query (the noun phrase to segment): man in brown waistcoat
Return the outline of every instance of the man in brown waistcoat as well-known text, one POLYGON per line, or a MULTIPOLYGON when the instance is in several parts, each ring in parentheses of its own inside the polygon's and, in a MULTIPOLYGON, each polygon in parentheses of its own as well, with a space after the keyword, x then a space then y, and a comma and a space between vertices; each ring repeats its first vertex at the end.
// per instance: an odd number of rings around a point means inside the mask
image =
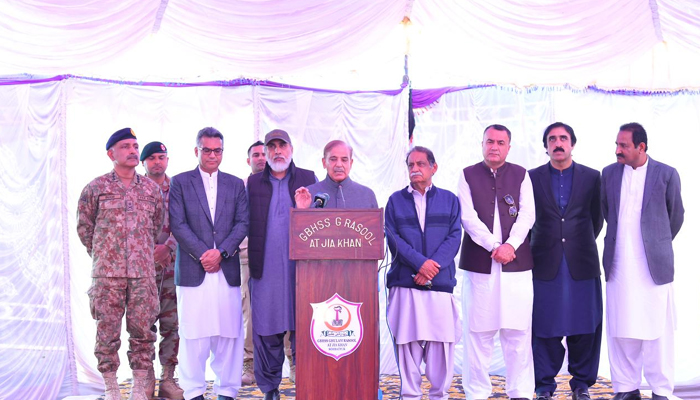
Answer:
POLYGON ((526 170, 520 166, 505 162, 510 146, 511 132, 503 125, 490 125, 484 132, 482 147, 484 160, 463 170, 459 183, 459 195, 462 211, 462 225, 466 233, 463 239, 459 268, 467 271, 463 289, 466 300, 463 313, 467 328, 464 359, 464 389, 468 399, 488 399, 492 391, 489 370, 495 335, 499 335, 506 366, 506 393, 512 399, 531 399, 534 391, 534 374, 531 344, 531 329, 533 298, 532 269, 533 261, 527 236, 536 219, 532 185, 526 170))

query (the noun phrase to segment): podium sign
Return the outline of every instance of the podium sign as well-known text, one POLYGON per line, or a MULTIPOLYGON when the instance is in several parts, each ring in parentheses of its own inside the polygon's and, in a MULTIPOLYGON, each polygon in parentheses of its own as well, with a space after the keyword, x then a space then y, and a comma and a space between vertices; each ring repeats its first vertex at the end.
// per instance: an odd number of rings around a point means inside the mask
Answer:
POLYGON ((335 209, 317 209, 301 210, 293 209, 290 227, 290 258, 297 260, 376 260, 383 259, 384 241, 383 218, 382 209, 359 210, 335 209))
POLYGON ((377 260, 384 258, 383 209, 354 210, 342 209, 292 209, 290 229, 290 258, 296 260, 296 397, 302 399, 351 399, 368 400, 377 398, 379 375, 379 332, 377 260))

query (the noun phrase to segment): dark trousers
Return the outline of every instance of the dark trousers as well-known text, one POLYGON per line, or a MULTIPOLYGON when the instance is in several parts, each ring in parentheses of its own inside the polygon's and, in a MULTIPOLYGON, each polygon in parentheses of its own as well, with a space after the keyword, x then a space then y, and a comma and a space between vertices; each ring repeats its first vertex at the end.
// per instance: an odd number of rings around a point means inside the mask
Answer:
MULTIPOLYGON (((266 393, 279 387, 282 377, 282 369, 285 358, 284 347, 284 337, 286 332, 268 336, 259 336, 253 328, 254 364, 254 373, 257 385, 262 392, 266 393)), ((293 360, 295 363, 295 331, 290 331, 290 338, 293 360)))
MULTIPOLYGON (((594 333, 569 336, 565 338, 568 349, 568 369, 573 378, 569 381, 572 392, 578 389, 586 390, 596 383, 599 363, 602 332, 602 321, 594 333)), ((535 391, 539 396, 547 392, 553 395, 557 386, 555 378, 562 366, 566 350, 562 343, 563 337, 542 338, 532 335, 535 376, 535 391)))

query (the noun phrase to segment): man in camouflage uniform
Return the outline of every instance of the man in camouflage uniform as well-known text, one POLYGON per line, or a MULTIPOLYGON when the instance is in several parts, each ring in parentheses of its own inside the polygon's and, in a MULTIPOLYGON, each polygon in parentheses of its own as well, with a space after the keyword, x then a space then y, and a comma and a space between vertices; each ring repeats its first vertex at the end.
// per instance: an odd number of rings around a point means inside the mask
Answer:
POLYGON ((77 214, 79 236, 93 260, 92 274, 93 282, 88 292, 92 317, 97 321, 95 353, 98 360, 98 369, 102 374, 106 385, 105 400, 121 400, 116 374, 119 364, 118 350, 120 346, 121 321, 126 311, 127 330, 130 335, 128 357, 134 380, 130 400, 146 400, 145 387, 148 369, 152 368, 156 335, 150 329, 154 322, 159 309, 155 276, 153 252, 156 237, 160 234, 164 215, 163 199, 159 186, 152 181, 135 173, 139 160, 138 144, 133 130, 125 128, 114 133, 107 142, 107 154, 115 166, 112 171, 95 179, 84 188, 80 197, 77 214))
MULTIPOLYGON (((140 159, 146 171, 145 175, 159 185, 164 196, 165 216, 161 232, 156 239, 154 254, 157 287, 159 292, 160 312, 157 317, 161 337, 158 354, 162 369, 162 373, 157 396, 172 399, 183 399, 184 393, 173 377, 175 368, 178 363, 178 347, 179 341, 176 291, 174 281, 174 261, 177 242, 171 233, 168 216, 170 179, 166 174, 169 160, 166 147, 162 142, 154 141, 143 147, 140 159)), ((146 393, 151 398, 155 391, 155 378, 154 369, 150 368, 146 393)), ((159 332, 155 324, 150 328, 154 332, 159 332)))

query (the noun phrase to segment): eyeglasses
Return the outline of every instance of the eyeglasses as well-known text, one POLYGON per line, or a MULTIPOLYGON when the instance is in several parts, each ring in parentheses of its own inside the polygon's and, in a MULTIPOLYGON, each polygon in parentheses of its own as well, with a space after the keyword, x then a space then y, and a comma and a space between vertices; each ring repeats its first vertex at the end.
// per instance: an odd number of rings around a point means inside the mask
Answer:
POLYGON ((223 150, 223 148, 209 149, 211 148, 203 147, 199 147, 199 150, 205 155, 209 155, 213 152, 214 154, 218 156, 222 154, 223 150))
POLYGON ((509 207, 509 215, 512 217, 516 217, 518 214, 518 210, 515 204, 514 198, 509 194, 506 194, 503 199, 509 207))

